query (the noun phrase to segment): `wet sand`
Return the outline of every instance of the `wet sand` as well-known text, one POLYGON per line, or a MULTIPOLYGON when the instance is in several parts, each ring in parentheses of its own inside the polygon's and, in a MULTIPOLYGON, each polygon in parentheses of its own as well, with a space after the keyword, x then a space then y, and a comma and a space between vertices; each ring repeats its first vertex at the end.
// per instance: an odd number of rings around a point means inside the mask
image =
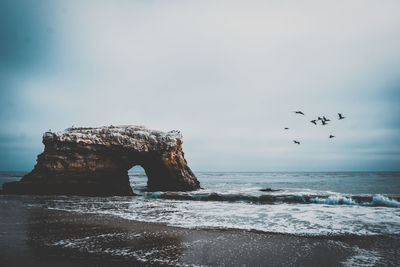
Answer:
POLYGON ((215 229, 187 229, 167 226, 161 224, 132 221, 108 215, 84 214, 54 210, 27 205, 18 199, 11 198, 0 201, 0 266, 7 266, 178 266, 204 265, 209 266, 336 266, 341 265, 358 266, 395 266, 400 264, 400 243, 399 236, 384 236, 362 237, 358 236, 320 237, 308 237, 229 229, 225 230, 215 229))

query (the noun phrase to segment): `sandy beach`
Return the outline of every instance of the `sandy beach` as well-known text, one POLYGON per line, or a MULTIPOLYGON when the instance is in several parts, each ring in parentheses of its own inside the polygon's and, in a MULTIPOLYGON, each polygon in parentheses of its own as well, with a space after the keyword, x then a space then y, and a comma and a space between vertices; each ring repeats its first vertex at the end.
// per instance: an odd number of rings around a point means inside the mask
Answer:
POLYGON ((1 223, 0 256, 2 266, 72 266, 181 266, 306 266, 371 265, 394 266, 399 264, 399 253, 400 241, 398 236, 372 236, 368 237, 346 236, 329 237, 325 236, 309 237, 240 230, 200 229, 188 229, 168 226, 161 224, 140 222, 122 219, 112 215, 100 215, 61 211, 27 205, 22 198, 14 196, 1 196, 0 219, 1 223), (384 255, 384 257, 374 257, 374 255, 384 255))

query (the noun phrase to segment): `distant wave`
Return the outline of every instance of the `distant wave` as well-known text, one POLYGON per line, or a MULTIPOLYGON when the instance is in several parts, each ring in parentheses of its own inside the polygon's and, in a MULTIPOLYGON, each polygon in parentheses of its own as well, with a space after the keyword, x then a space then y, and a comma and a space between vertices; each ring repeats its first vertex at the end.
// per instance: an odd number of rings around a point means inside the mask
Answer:
POLYGON ((306 195, 301 194, 267 195, 256 196, 240 194, 221 194, 217 193, 201 194, 175 193, 169 192, 165 193, 155 192, 151 193, 147 193, 146 198, 154 198, 174 200, 210 201, 241 202, 245 202, 257 204, 279 204, 283 203, 312 204, 339 205, 354 205, 380 207, 400 207, 400 198, 390 198, 382 195, 364 196, 348 196, 337 194, 339 195, 306 195))

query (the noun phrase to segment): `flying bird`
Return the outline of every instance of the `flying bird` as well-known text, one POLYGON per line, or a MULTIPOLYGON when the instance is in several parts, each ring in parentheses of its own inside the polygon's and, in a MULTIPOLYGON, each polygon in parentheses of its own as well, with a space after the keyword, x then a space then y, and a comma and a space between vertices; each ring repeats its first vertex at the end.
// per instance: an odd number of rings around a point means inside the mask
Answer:
POLYGON ((286 127, 283 129, 287 130, 290 128, 286 127))
POLYGON ((340 113, 338 113, 339 119, 340 120, 347 118, 345 117, 340 113))
POLYGON ((302 112, 302 111, 292 111, 296 114, 306 115, 302 112))
POLYGON ((296 140, 293 140, 294 143, 300 145, 300 142, 296 140))
POLYGON ((328 123, 326 121, 322 120, 321 123, 322 121, 322 125, 327 125, 328 123))
POLYGON ((316 120, 311 120, 310 122, 316 125, 317 125, 316 120))
POLYGON ((319 117, 316 119, 321 121, 324 120, 320 117, 319 117))
POLYGON ((335 137, 336 136, 330 135, 329 137, 330 139, 335 137))
POLYGON ((323 120, 326 122, 331 120, 329 119, 328 119, 324 116, 323 115, 323 120))

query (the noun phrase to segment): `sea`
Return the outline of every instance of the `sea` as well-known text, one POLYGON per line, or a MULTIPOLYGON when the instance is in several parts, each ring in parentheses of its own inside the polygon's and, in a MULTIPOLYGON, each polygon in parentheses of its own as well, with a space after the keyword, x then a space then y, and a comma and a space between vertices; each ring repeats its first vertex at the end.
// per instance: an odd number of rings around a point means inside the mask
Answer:
MULTIPOLYGON (((326 236, 357 235, 361 236, 384 235, 400 235, 400 172, 195 172, 202 189, 191 192, 150 192, 146 191, 147 177, 143 172, 129 172, 131 185, 137 196, 115 197, 48 196, 18 196, 26 205, 39 206, 50 209, 83 213, 114 215, 129 220, 160 223, 185 228, 226 229, 235 229, 254 230, 269 233, 278 233, 305 236, 326 236)), ((9 181, 17 181, 23 176, 24 172, 0 172, 0 185, 9 181)), ((0 194, 0 201, 7 201, 8 196, 0 194)))

